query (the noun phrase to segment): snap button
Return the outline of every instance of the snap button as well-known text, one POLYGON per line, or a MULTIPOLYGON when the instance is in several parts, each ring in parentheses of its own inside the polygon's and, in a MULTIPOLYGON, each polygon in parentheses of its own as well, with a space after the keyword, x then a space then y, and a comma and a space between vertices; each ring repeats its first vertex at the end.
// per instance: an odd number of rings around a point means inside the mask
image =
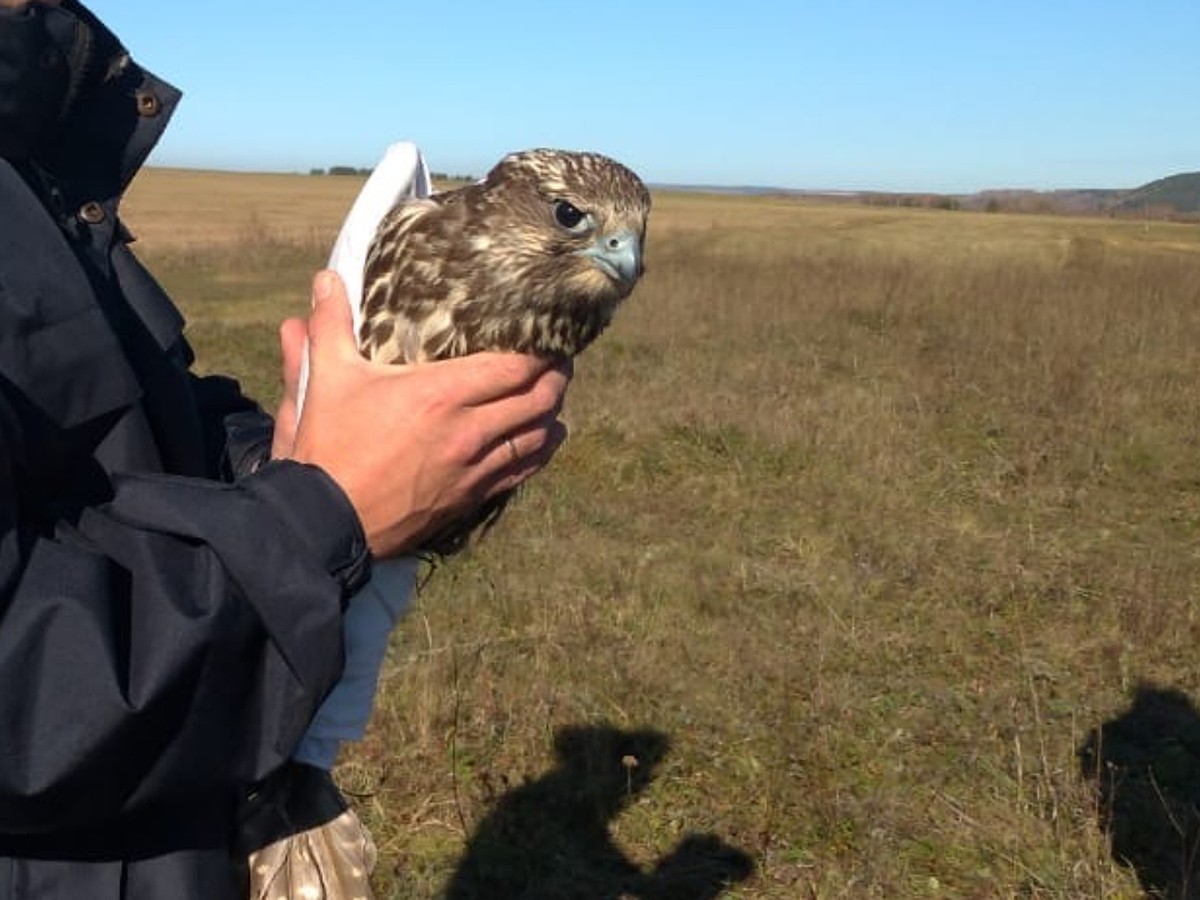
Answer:
POLYGON ((136 104, 139 115, 143 117, 153 117, 158 115, 161 110, 161 102, 157 95, 149 91, 138 91, 136 94, 136 104))
POLYGON ((90 201, 82 205, 78 213, 79 220, 88 225, 98 225, 104 222, 106 218, 106 213, 102 205, 95 201, 90 201))

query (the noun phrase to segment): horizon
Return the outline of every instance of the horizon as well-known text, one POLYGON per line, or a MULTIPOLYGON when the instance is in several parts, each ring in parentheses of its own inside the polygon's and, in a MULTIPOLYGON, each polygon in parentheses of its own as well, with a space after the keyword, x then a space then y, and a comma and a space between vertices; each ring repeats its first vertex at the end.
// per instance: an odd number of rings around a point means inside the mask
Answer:
MULTIPOLYGON (((793 187, 765 184, 721 184, 662 182, 646 181, 648 189, 685 192, 743 193, 772 193, 853 198, 874 194, 893 195, 924 195, 965 198, 989 194, 1040 194, 1098 192, 1133 192, 1169 178, 1200 175, 1198 171, 1173 172, 1140 184, 1121 187, 1051 187, 1038 189, 1015 187, 985 187, 969 192, 947 192, 916 190, 885 190, 869 189, 853 190, 793 187)), ((305 171, 182 165, 155 162, 153 158, 146 164, 147 168, 203 173, 279 176, 322 177, 367 177, 371 167, 359 167, 353 172, 332 172, 336 168, 352 168, 338 164, 327 166, 314 166, 305 171)), ((431 169, 431 173, 441 180, 469 182, 482 177, 485 173, 453 173, 431 169)))

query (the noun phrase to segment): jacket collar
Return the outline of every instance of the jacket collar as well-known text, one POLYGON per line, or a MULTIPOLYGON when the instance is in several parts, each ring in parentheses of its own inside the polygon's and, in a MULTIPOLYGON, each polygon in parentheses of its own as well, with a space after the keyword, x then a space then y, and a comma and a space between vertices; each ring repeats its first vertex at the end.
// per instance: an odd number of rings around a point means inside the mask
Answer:
POLYGON ((0 158, 0 207, 4 212, 4 227, 0 229, 0 388, 9 383, 60 427, 72 427, 133 403, 140 395, 140 388, 117 339, 100 306, 93 287, 68 242, 11 164, 0 158))

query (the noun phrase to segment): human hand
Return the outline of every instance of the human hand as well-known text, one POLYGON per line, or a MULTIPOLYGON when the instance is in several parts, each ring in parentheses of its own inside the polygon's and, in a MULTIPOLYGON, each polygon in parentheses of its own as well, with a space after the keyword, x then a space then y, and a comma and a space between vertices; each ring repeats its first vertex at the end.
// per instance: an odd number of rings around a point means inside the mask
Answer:
MULTIPOLYGON (((309 369, 303 415, 295 426, 295 382, 283 404, 284 425, 276 440, 280 455, 322 467, 342 488, 357 511, 373 553, 381 558, 396 555, 417 546, 421 539, 496 494, 514 488, 544 466, 567 435, 558 417, 571 370, 531 356, 490 352, 416 366, 383 365, 366 360, 359 354, 344 286, 333 272, 319 272, 314 280, 314 307, 307 326, 309 369), (287 431, 296 428, 289 449, 287 431)), ((281 332, 287 372, 296 346, 297 326, 286 324, 281 332)))

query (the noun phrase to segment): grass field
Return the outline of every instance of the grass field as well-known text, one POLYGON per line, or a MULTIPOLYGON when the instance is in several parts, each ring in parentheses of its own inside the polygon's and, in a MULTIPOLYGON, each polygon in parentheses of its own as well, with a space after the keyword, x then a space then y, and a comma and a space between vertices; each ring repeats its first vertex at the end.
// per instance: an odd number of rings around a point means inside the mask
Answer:
MULTIPOLYGON (((369 739, 348 752, 337 774, 379 840, 381 896, 403 898, 743 898, 1200 896, 1200 670, 1200 227, 810 204, 780 199, 660 194, 652 217, 646 278, 614 326, 579 362, 567 409, 572 439, 479 548, 434 572, 395 642, 369 739)), ((307 308, 307 288, 359 183, 351 178, 148 172, 141 176, 125 209, 143 255, 185 309, 202 367, 233 372, 267 401, 276 396, 275 323, 307 308)))

